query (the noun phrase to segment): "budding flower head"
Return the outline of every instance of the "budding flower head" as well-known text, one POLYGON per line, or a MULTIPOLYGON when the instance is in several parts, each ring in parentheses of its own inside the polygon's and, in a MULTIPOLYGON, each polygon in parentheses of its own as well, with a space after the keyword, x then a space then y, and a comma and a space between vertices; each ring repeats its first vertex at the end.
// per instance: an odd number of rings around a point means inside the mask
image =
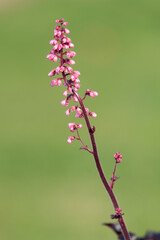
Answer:
POLYGON ((74 140, 75 140, 75 136, 72 136, 68 137, 68 138, 67 142, 70 143, 74 140))
POLYGON ((116 208, 116 214, 121 215, 122 214, 122 210, 120 208, 116 208))
POLYGON ((86 95, 88 95, 93 98, 93 97, 98 96, 98 93, 96 91, 92 91, 88 89, 86 91, 86 95))
MULTIPOLYGON (((84 97, 81 99, 78 93, 80 86, 80 79, 79 81, 80 71, 74 70, 71 66, 75 65, 75 60, 72 59, 76 56, 76 51, 71 51, 71 48, 74 48, 74 45, 68 35, 71 31, 65 27, 69 24, 66 21, 65 23, 64 18, 56 20, 56 25, 54 31, 53 38, 49 42, 52 48, 47 56, 46 56, 48 60, 53 62, 57 62, 59 64, 47 76, 53 77, 59 75, 58 78, 53 79, 50 84, 51 87, 62 85, 67 88, 63 91, 63 96, 66 98, 61 101, 61 105, 67 107, 71 101, 74 101, 76 104, 65 111, 65 113, 68 117, 71 112, 76 111, 75 117, 81 118, 85 118, 86 115, 90 116, 94 118, 98 115, 94 112, 90 112, 88 108, 84 108, 83 111, 80 105, 80 101, 83 101, 87 95, 93 98, 94 97, 99 95, 96 91, 92 91, 88 89, 87 90, 84 97)), ((82 124, 69 123, 68 125, 71 132, 75 132, 75 130, 79 136, 79 128, 82 128, 82 124)), ((76 139, 80 141, 79 137, 70 136, 67 141, 69 143, 76 139)))
POLYGON ((118 152, 117 151, 114 155, 115 161, 116 159, 116 163, 120 163, 122 160, 122 155, 118 152))

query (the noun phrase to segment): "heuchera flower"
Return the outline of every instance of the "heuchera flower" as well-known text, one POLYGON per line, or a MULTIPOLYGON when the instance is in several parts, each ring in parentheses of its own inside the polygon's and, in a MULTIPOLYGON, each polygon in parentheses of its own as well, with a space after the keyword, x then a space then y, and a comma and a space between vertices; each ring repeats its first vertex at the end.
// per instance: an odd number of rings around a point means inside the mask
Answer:
POLYGON ((118 152, 117 151, 114 155, 115 161, 116 159, 116 163, 120 163, 122 160, 122 155, 118 152))
MULTIPOLYGON (((54 31, 54 39, 50 40, 49 44, 53 47, 48 55, 46 56, 49 61, 58 62, 59 64, 58 66, 49 72, 48 76, 53 77, 56 75, 61 75, 51 81, 50 85, 51 87, 58 86, 62 85, 66 87, 66 89, 63 93, 63 96, 66 98, 61 101, 61 105, 65 106, 67 107, 72 98, 75 103, 76 103, 75 106, 71 106, 68 110, 66 110, 65 114, 69 116, 70 112, 76 111, 75 117, 78 118, 83 118, 84 116, 83 112, 81 108, 78 104, 78 100, 75 93, 78 93, 78 91, 80 87, 80 79, 79 81, 80 72, 76 70, 75 70, 70 66, 75 64, 75 62, 72 58, 76 56, 75 52, 70 50, 70 48, 74 48, 74 45, 68 35, 70 32, 68 28, 66 28, 68 22, 65 22, 63 18, 61 19, 56 20, 56 24, 57 24, 54 31)), ((82 125, 81 124, 69 123, 68 125, 70 129, 71 132, 73 132, 77 129, 82 127, 82 125)), ((94 91, 87 89, 84 96, 83 101, 87 95, 88 96, 92 97, 98 96, 98 93, 94 91)), ((86 107, 86 114, 94 118, 98 115, 94 112, 90 112, 86 107)), ((70 143, 77 138, 73 136, 68 138, 67 142, 70 143)))

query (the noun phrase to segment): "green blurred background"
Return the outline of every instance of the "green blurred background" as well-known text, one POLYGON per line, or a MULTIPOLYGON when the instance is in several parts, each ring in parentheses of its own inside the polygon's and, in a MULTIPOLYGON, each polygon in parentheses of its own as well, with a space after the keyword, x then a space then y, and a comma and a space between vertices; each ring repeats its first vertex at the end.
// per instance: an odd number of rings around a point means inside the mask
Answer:
MULTIPOLYGON (((75 69, 80 71, 81 88, 80 93, 84 93, 87 88, 98 91, 100 97, 86 100, 87 106, 98 114, 97 119, 91 120, 97 130, 95 134, 100 157, 107 179, 111 177, 114 164, 113 154, 119 150, 123 155, 123 162, 118 167, 117 176, 121 176, 114 189, 122 209, 125 214, 128 229, 141 236, 148 230, 160 230, 159 218, 160 208, 160 173, 159 141, 160 129, 159 123, 160 117, 159 105, 160 94, 160 0, 137 0, 133 1, 125 0, 47 0, 43 1, 11 0, 0 1, 0 51, 1 69, 0 94, 1 114, 0 123, 0 240, 72 240, 93 239, 91 240, 117 239, 113 232, 100 224, 106 221, 110 222, 110 214, 114 212, 110 201, 99 179, 92 156, 86 152, 79 150, 80 144, 75 142, 68 146, 66 140, 70 134, 67 124, 75 120, 73 115, 68 118, 64 113, 66 108, 61 106, 63 87, 52 88, 49 86, 51 79, 47 76, 49 71, 54 68, 54 64, 47 60, 46 56, 51 48, 48 41, 52 39, 56 19, 63 17, 69 22, 68 27, 71 31, 70 37, 75 45, 74 49, 77 53, 75 69)), ((86 129, 82 129, 82 135, 86 136, 86 129)))

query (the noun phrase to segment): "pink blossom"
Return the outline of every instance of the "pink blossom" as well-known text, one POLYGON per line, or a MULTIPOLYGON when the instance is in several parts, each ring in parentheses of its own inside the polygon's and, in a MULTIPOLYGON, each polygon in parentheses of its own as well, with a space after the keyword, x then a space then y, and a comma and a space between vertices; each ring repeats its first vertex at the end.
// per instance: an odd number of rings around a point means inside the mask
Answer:
POLYGON ((65 73, 69 73, 67 72, 71 73, 73 71, 72 67, 68 66, 66 66, 65 71, 65 73))
POLYGON ((77 54, 73 51, 70 51, 66 52, 67 59, 68 58, 72 58, 77 54))
POLYGON ((71 32, 66 28, 65 29, 65 33, 68 34, 71 32))
POLYGON ((65 36, 62 40, 62 43, 66 43, 67 42, 67 38, 65 36))
POLYGON ((63 93, 63 97, 64 95, 66 98, 67 94, 67 90, 66 89, 63 93))
POLYGON ((69 123, 68 126, 69 127, 71 132, 74 132, 76 128, 76 127, 75 123, 69 123))
POLYGON ((64 71, 64 67, 62 66, 58 66, 56 69, 56 73, 59 74, 64 71))
POLYGON ((66 37, 67 41, 67 43, 71 43, 71 39, 68 37, 66 37))
POLYGON ((66 108, 69 104, 67 100, 65 99, 61 101, 61 105, 66 106, 66 108))
POLYGON ((74 48, 74 44, 73 43, 69 43, 69 47, 72 48, 74 48))
POLYGON ((98 96, 98 93, 96 91, 92 91, 88 89, 87 88, 86 94, 93 98, 93 97, 98 96))
POLYGON ((89 109, 87 108, 85 108, 87 114, 89 114, 89 109))
POLYGON ((75 64, 75 61, 73 60, 68 60, 67 63, 69 66, 70 64, 73 65, 75 64))
POLYGON ((70 136, 70 138, 69 136, 67 142, 70 143, 74 140, 75 140, 75 137, 74 136, 70 136))
POLYGON ((79 113, 76 113, 75 116, 77 118, 83 118, 83 115, 79 113))
POLYGON ((83 127, 82 124, 79 124, 75 126, 78 128, 82 128, 83 127))
POLYGON ((76 109, 77 113, 81 114, 82 112, 80 107, 77 107, 76 109))
POLYGON ((74 94, 72 97, 75 102, 78 102, 78 100, 76 96, 74 94))
POLYGON ((51 45, 56 45, 58 43, 57 40, 54 39, 49 42, 51 45))
POLYGON ((63 25, 66 26, 67 26, 68 22, 63 22, 63 25))
POLYGON ((118 152, 117 151, 114 155, 115 161, 116 159, 116 163, 120 163, 122 160, 122 155, 118 152))
POLYGON ((78 79, 75 80, 76 83, 80 83, 80 80, 78 79))
POLYGON ((47 75, 51 77, 55 75, 56 71, 56 69, 54 69, 47 75))
POLYGON ((57 79, 57 84, 59 87, 62 83, 60 79, 57 79))
POLYGON ((75 111, 76 107, 74 106, 73 105, 70 109, 72 112, 75 111))
POLYGON ((70 113, 70 109, 69 109, 64 113, 68 116, 70 113))
POLYGON ((96 118, 97 116, 98 115, 94 112, 89 112, 89 116, 96 118))
POLYGON ((52 80, 52 81, 50 85, 50 86, 54 87, 52 86, 58 86, 56 85, 60 86, 62 83, 60 78, 59 78, 52 80))
POLYGON ((77 124, 77 125, 74 123, 69 123, 68 126, 69 127, 71 132, 73 132, 78 128, 82 128, 83 127, 82 124, 77 124))
POLYGON ((78 90, 80 88, 80 84, 75 84, 75 88, 78 90))
POLYGON ((57 62, 58 58, 57 56, 53 54, 49 54, 48 56, 47 54, 47 59, 51 60, 49 61, 54 60, 52 61, 57 62))

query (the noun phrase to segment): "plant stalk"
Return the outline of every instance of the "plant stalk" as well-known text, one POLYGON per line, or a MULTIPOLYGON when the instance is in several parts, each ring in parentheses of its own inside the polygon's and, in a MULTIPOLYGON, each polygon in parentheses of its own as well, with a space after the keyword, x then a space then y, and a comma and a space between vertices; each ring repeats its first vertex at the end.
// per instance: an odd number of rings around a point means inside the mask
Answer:
MULTIPOLYGON (((96 144, 94 134, 94 132, 92 128, 87 114, 82 100, 78 93, 73 90, 73 92, 77 98, 81 107, 81 108, 83 112, 86 123, 90 137, 91 142, 93 150, 93 153, 95 161, 96 166, 102 182, 111 200, 115 210, 117 209, 115 208, 120 208, 117 200, 114 193, 105 177, 101 164, 99 158, 96 144)), ((128 231, 124 220, 122 215, 119 216, 118 220, 122 230, 123 234, 125 240, 130 240, 130 236, 128 231)))

